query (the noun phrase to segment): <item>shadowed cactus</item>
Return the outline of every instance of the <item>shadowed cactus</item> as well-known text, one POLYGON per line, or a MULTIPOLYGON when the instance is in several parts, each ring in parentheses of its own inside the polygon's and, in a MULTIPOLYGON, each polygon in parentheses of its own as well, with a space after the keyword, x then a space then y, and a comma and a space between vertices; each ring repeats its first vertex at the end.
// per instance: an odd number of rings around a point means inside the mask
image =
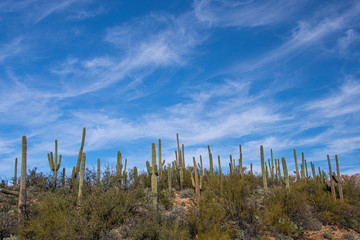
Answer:
POLYGON ((61 154, 59 157, 59 162, 57 161, 58 159, 58 153, 57 155, 58 149, 58 144, 56 139, 55 142, 55 152, 53 156, 53 152, 51 152, 47 154, 49 165, 50 168, 53 173, 52 184, 53 189, 57 188, 56 187, 57 176, 57 172, 59 169, 61 164, 62 156, 61 154))
POLYGON ((63 168, 63 172, 61 181, 62 185, 63 190, 65 187, 65 176, 66 176, 65 172, 65 168, 63 168))
POLYGON ((336 199, 335 184, 333 179, 332 176, 333 175, 332 172, 331 164, 329 155, 327 155, 328 162, 329 168, 330 183, 331 193, 333 198, 336 199))
POLYGON ((338 185, 340 200, 342 201, 344 200, 343 195, 343 190, 341 177, 340 173, 339 164, 338 157, 336 154, 335 156, 337 171, 338 185))

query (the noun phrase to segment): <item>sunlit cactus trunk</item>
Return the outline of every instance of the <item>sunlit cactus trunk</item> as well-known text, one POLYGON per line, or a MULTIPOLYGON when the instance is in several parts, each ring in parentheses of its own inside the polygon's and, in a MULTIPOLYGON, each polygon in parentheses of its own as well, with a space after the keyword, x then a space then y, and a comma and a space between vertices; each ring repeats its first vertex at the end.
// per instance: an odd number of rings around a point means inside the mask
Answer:
POLYGON ((209 144, 208 146, 209 160, 210 167, 209 165, 210 171, 210 176, 214 176, 213 165, 213 159, 212 155, 209 144))
POLYGON ((153 206, 156 210, 158 207, 158 196, 157 181, 158 171, 156 161, 156 152, 155 143, 152 143, 152 163, 151 167, 150 164, 147 160, 146 164, 148 172, 151 177, 151 184, 152 196, 153 206))
POLYGON ((18 160, 19 159, 15 158, 15 164, 14 171, 13 186, 16 187, 17 185, 17 166, 18 160))
POLYGON ((58 149, 58 144, 56 139, 55 142, 55 152, 54 156, 52 152, 51 152, 47 154, 49 165, 50 168, 53 173, 52 184, 53 189, 57 188, 56 187, 57 177, 57 172, 59 169, 61 164, 62 156, 61 154, 59 157, 59 163, 58 160, 58 153, 57 155, 58 149))
POLYGON ((27 196, 26 185, 26 175, 27 155, 27 141, 26 136, 23 136, 22 139, 22 155, 21 168, 20 187, 19 193, 18 206, 19 222, 21 222, 24 220, 26 209, 26 200, 27 196))
POLYGON ((300 178, 299 170, 298 166, 297 157, 296 151, 294 148, 294 156, 296 171, 296 177, 298 181, 300 178))
POLYGON ((84 182, 85 172, 85 167, 86 155, 83 151, 81 161, 81 165, 79 181, 78 199, 78 203, 77 203, 79 207, 81 206, 82 198, 82 194, 84 182))
POLYGON ((262 144, 260 147, 260 153, 261 163, 262 177, 263 181, 264 191, 267 192, 267 186, 266 169, 265 167, 264 152, 262 144))
POLYGON ((82 156, 85 140, 86 129, 84 126, 83 130, 81 144, 79 151, 76 167, 73 176, 72 174, 72 178, 77 179, 78 177, 79 172, 80 168, 80 165, 82 160, 82 156))

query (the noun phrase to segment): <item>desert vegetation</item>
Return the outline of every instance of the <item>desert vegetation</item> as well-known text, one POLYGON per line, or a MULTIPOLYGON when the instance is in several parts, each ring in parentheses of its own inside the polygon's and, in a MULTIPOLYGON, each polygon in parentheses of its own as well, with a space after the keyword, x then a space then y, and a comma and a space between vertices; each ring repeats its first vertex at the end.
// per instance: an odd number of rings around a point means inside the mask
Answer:
MULTIPOLYGON (((132 170, 127 168, 127 159, 123 159, 122 154, 118 150, 116 168, 102 165, 98 158, 96 172, 86 167, 86 155, 84 150, 85 132, 84 128, 77 161, 71 175, 67 176, 61 165, 62 156, 58 155, 56 139, 55 151, 48 154, 48 158, 51 174, 39 172, 35 169, 26 170, 26 136, 22 140, 21 175, 17 176, 18 159, 15 159, 14 181, 2 180, 0 187, 1 213, 0 238, 11 239, 267 239, 271 237, 278 239, 305 239, 305 231, 319 231, 323 226, 328 225, 349 230, 346 238, 351 239, 356 233, 360 233, 360 190, 351 178, 344 178, 340 173, 338 156, 335 156, 335 165, 331 166, 331 159, 328 155, 329 170, 317 169, 312 162, 310 170, 303 154, 299 165, 296 150, 294 152, 295 169, 293 174, 289 174, 286 158, 276 159, 271 149, 271 157, 265 162, 264 149, 260 146, 261 175, 254 175, 251 164, 248 169, 243 163, 241 144, 239 148, 239 159, 230 155, 229 160, 224 160, 217 156, 217 162, 208 145, 208 155, 184 159, 184 145, 180 143, 178 134, 174 161, 163 160, 161 154, 161 140, 151 146, 152 157, 150 162, 146 162, 147 171, 139 171, 135 166, 132 170), (221 168, 224 162, 229 162, 230 174, 224 174, 221 168), (209 170, 203 167, 203 161, 209 161, 209 170)), ((323 232, 323 235, 331 238, 331 233, 323 232)))

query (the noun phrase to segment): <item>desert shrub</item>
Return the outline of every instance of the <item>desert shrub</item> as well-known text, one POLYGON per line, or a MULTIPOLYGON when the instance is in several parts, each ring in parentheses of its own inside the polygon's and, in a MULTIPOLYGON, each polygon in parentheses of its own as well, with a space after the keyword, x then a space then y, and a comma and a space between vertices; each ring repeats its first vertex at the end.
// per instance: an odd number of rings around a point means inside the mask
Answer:
POLYGON ((45 191, 51 188, 52 181, 52 177, 51 175, 47 175, 41 172, 37 172, 37 168, 35 166, 33 169, 28 171, 28 173, 26 177, 26 184, 29 190, 33 192, 34 193, 42 191, 45 191))

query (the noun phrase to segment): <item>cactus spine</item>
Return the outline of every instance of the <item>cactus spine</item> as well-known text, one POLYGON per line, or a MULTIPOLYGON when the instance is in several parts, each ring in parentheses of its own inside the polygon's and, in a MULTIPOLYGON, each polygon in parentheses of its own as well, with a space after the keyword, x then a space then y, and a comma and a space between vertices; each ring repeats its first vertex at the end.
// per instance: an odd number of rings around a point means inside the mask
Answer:
POLYGON ((338 185, 339 191, 340 200, 342 201, 344 200, 343 195, 343 190, 341 180, 340 170, 339 167, 338 157, 339 156, 335 155, 336 162, 337 172, 338 185))
POLYGON ((77 203, 79 207, 81 206, 82 196, 82 192, 84 183, 85 169, 86 154, 84 152, 82 153, 81 164, 79 180, 79 184, 78 197, 78 203, 77 203))
POLYGON ((329 168, 330 184, 332 196, 335 200, 336 199, 336 195, 334 181, 332 177, 332 171, 330 159, 329 155, 327 155, 328 162, 329 168))
POLYGON ((14 173, 13 186, 17 186, 17 166, 18 160, 19 159, 15 158, 15 166, 14 173))
POLYGON ((79 178, 78 177, 79 172, 80 168, 80 165, 82 158, 83 149, 85 141, 86 128, 84 127, 83 129, 81 145, 79 151, 78 158, 75 170, 73 175, 71 176, 75 179, 79 178))
POLYGON ((100 169, 101 167, 100 162, 100 158, 98 158, 97 161, 97 170, 96 185, 99 189, 101 185, 101 175, 100 177, 101 173, 101 169, 100 169))
POLYGON ((261 144, 260 149, 260 153, 261 163, 262 177, 263 181, 264 191, 267 192, 267 182, 265 165, 264 156, 263 146, 261 144))
POLYGON ((210 169, 210 176, 214 176, 213 165, 213 159, 212 155, 209 144, 208 146, 209 159, 210 169))
POLYGON ((27 141, 26 136, 23 136, 22 139, 22 157, 21 168, 20 187, 19 193, 18 206, 19 222, 22 222, 25 216, 26 208, 26 200, 27 196, 26 187, 26 171, 27 151, 27 141))
POLYGON ((151 176, 151 186, 152 192, 153 206, 156 210, 157 208, 157 193, 158 195, 157 186, 157 179, 158 173, 156 161, 156 152, 155 143, 152 143, 152 166, 150 166, 150 164, 147 160, 146 164, 148 172, 151 176))
POLYGON ((300 178, 298 165, 297 158, 296 150, 294 148, 294 157, 296 169, 296 175, 298 181, 300 178))
POLYGON ((56 187, 57 176, 57 172, 59 169, 61 164, 62 156, 61 154, 59 157, 59 162, 57 161, 58 159, 58 153, 57 155, 58 149, 58 144, 56 139, 55 141, 55 159, 54 157, 52 152, 51 152, 47 154, 49 165, 50 168, 53 173, 52 184, 53 189, 57 188, 56 187))
POLYGON ((197 167, 195 157, 193 157, 194 171, 194 176, 191 174, 192 185, 195 189, 196 196, 198 203, 200 200, 200 191, 202 188, 202 181, 200 181, 197 167))

